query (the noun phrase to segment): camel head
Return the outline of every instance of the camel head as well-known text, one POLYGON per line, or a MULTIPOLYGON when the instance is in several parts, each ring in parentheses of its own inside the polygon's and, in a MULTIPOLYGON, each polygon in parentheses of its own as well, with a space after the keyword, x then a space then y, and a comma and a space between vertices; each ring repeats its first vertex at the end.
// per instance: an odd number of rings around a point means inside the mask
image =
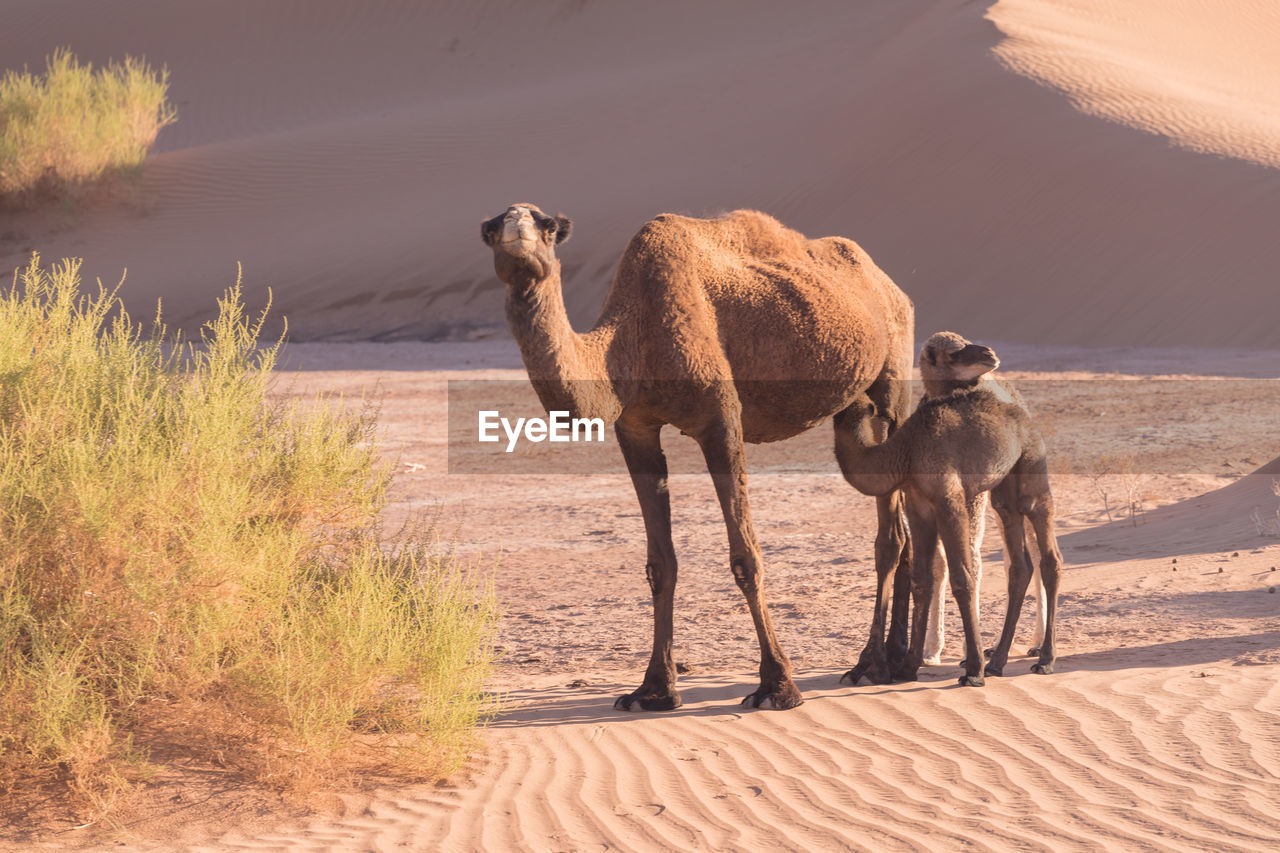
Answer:
POLYGON ((943 395, 957 388, 974 386, 986 374, 996 369, 1001 362, 991 348, 973 343, 957 333, 944 331, 933 334, 926 342, 920 353, 919 364, 926 394, 931 397, 943 395))
POLYGON ((535 281, 544 279, 556 270, 555 247, 569 238, 573 223, 565 216, 550 216, 544 213, 534 204, 512 204, 503 214, 482 223, 481 234, 483 242, 494 250, 495 268, 500 279, 509 284, 522 272, 533 277, 535 281))

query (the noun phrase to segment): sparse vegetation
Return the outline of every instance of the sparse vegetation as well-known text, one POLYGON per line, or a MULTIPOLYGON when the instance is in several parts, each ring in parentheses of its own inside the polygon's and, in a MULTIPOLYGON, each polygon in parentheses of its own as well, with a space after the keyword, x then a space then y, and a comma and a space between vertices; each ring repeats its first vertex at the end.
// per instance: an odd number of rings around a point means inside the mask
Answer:
POLYGON ((419 525, 385 541, 378 523, 391 473, 374 443, 375 410, 352 411, 330 398, 287 403, 267 395, 278 347, 257 344, 262 322, 245 316, 238 283, 218 303, 218 315, 193 347, 132 322, 113 292, 81 295, 76 262, 44 269, 35 258, 0 298, 0 791, 28 790, 33 780, 55 779, 100 813, 154 766, 156 744, 283 788, 358 767, 423 777, 448 772, 461 761, 488 704, 482 686, 491 661, 495 611, 489 592, 454 562, 430 556, 428 532, 419 525))
POLYGON ((98 178, 106 171, 138 167, 161 129, 176 120, 176 111, 167 101, 168 71, 153 71, 144 60, 130 57, 96 70, 89 64, 82 65, 65 48, 48 57, 45 75, 9 69, 0 80, 0 197, 16 196, 98 178))
POLYGON ((1095 492, 1101 501, 1109 523, 1114 521, 1111 503, 1112 494, 1118 493, 1123 495, 1124 505, 1116 509, 1125 509, 1131 526, 1137 526, 1139 517, 1146 509, 1145 504, 1148 497, 1145 487, 1149 478, 1140 468, 1137 459, 1130 454, 1116 456, 1103 455, 1096 458, 1087 466, 1086 471, 1095 492))

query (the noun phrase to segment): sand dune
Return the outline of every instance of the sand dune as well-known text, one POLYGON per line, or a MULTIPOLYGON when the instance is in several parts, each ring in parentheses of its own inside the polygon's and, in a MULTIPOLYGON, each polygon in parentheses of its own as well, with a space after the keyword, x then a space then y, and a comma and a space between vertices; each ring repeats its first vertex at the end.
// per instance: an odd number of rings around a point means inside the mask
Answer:
POLYGON ((1170 557, 1181 554, 1199 554, 1208 551, 1230 551, 1260 534, 1280 536, 1280 459, 1276 459, 1230 485, 1210 493, 1157 509, 1142 516, 1143 524, 1135 529, 1125 520, 1073 534, 1063 540, 1064 546, 1085 549, 1102 549, 1116 557, 1170 557))
POLYGON ((809 3, 568 3, 555 7, 485 3, 304 3, 192 2, 180 11, 158 0, 87 6, 60 0, 22 0, 8 5, 0 45, 4 65, 34 65, 59 44, 98 62, 130 51, 170 66, 180 123, 163 133, 134 204, 49 217, 7 214, 0 230, 0 264, 18 265, 28 249, 87 258, 86 272, 113 283, 128 267, 127 297, 144 315, 161 295, 173 321, 198 325, 241 263, 256 299, 270 286, 297 339, 501 337, 501 291, 475 233, 478 222, 520 198, 576 218, 575 240, 565 248, 567 300, 576 323, 591 322, 626 238, 647 218, 665 211, 707 214, 742 206, 759 207, 808 233, 852 235, 916 301, 921 333, 954 326, 972 337, 1060 344, 1276 345, 1280 171, 1174 148, 1168 140, 1083 114, 1057 92, 1010 72, 1004 62, 1067 89, 1081 106, 1182 138, 1190 116, 1212 115, 1213 139, 1244 139, 1237 120, 1256 118, 1240 156, 1275 150, 1273 65, 1261 2, 1202 26, 1210 4, 1182 3, 1196 15, 1165 15, 1161 3, 1133 6, 1122 23, 1161 16, 1159 50, 1140 38, 1151 27, 1117 26, 1099 4, 1000 3, 994 8, 929 0, 885 4, 809 3), (1195 99, 1112 98, 1133 81, 1117 71, 1139 62, 1170 89, 1194 89, 1195 99), (1178 120, 1166 128, 1141 117, 1149 106, 1178 120), (1097 51, 1063 54, 1084 39, 1097 51), (1161 70, 1172 62, 1182 69, 1176 82, 1161 70))
POLYGON ((994 49, 997 56, 1015 70, 1062 91, 1085 112, 1169 138, 1188 149, 1239 158, 1280 168, 1280 51, 1275 50, 1275 38, 1280 29, 1280 7, 1268 2, 1236 2, 1225 15, 1223 6, 1210 0, 1131 0, 1122 4, 1099 2, 1046 2, 1042 0, 999 0, 987 15, 1008 38, 994 49))

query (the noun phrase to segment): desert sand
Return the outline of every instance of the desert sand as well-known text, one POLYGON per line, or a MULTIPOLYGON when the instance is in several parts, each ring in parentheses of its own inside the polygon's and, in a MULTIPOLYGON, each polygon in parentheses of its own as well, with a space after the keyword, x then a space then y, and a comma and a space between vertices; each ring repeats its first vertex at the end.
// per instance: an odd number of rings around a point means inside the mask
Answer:
MULTIPOLYGON (((807 703, 792 712, 744 711, 737 702, 755 687, 756 643, 749 616, 727 567, 725 535, 714 493, 691 439, 668 436, 676 545, 682 563, 676 614, 676 659, 693 670, 681 679, 685 707, 663 715, 614 712, 612 699, 638 684, 648 653, 651 613, 643 569, 643 530, 629 482, 618 461, 591 473, 562 473, 552 458, 514 477, 480 465, 451 473, 445 407, 451 382, 468 388, 523 379, 512 343, 308 344, 293 346, 278 392, 305 396, 323 389, 357 397, 378 386, 388 448, 401 470, 392 522, 415 509, 437 517, 441 547, 491 573, 503 609, 501 666, 493 684, 507 707, 484 734, 485 749, 458 777, 436 786, 386 786, 323 799, 315 815, 188 771, 155 788, 164 795, 115 837, 140 850, 747 850, 766 843, 787 850, 1038 849, 1258 850, 1280 840, 1280 630, 1280 494, 1280 462, 1257 459, 1257 448, 1274 448, 1274 425, 1280 418, 1280 351, 1049 351, 997 343, 1007 368, 1047 427, 1058 466, 1054 482, 1066 569, 1060 603, 1060 656, 1054 676, 1031 675, 1029 603, 1007 675, 978 690, 956 686, 962 648, 953 604, 943 666, 925 668, 917 683, 851 687, 837 683, 864 641, 874 595, 874 504, 845 485, 832 458, 828 428, 782 444, 749 447, 753 509, 767 564, 769 601, 807 703), (1110 524, 1092 476, 1071 471, 1099 452, 1096 435, 1136 424, 1148 429, 1139 484, 1145 507, 1135 526, 1114 507, 1110 524), (1196 363, 1205 375, 1160 375, 1153 366, 1196 363), (1107 372, 1053 369, 1106 356, 1107 372), (1227 422, 1220 407, 1230 400, 1250 401, 1227 422)), ((994 522, 985 539, 984 637, 995 638, 1003 612, 1004 575, 994 522)), ((64 828, 47 843, 55 849, 77 836, 64 828)))
MULTIPOLYGON (((377 394, 398 476, 391 525, 411 511, 434 514, 446 549, 490 573, 504 608, 497 690, 506 704, 467 770, 437 786, 382 786, 328 797, 313 812, 189 772, 160 780, 155 804, 104 836, 58 824, 13 845, 152 850, 745 850, 749 849, 1264 850, 1280 841, 1280 442, 1280 240, 1280 96, 1272 3, 1126 2, 1123 15, 1102 0, 771 4, 271 3, 110 4, 20 0, 6 8, 0 64, 37 66, 59 44, 97 62, 129 51, 170 67, 179 115, 130 195, 59 211, 0 212, 0 264, 18 266, 28 251, 86 257, 86 272, 113 283, 128 266, 125 298, 142 314, 159 297, 171 322, 195 327, 242 262, 249 294, 288 315, 292 338, 278 393, 377 394), (721 513, 692 442, 670 438, 675 541, 681 564, 675 632, 685 706, 672 714, 623 715, 611 703, 640 680, 652 627, 640 515, 616 449, 575 473, 558 473, 535 458, 504 470, 450 446, 449 392, 526 379, 501 318, 502 291, 476 226, 517 199, 573 216, 576 236, 562 251, 570 316, 581 329, 593 317, 625 239, 650 215, 759 207, 807 233, 854 236, 917 304, 918 336, 947 327, 994 346, 1044 425, 1051 445, 1065 571, 1057 674, 1034 677, 1022 656, 980 690, 958 688, 959 622, 951 609, 944 662, 911 684, 851 687, 836 683, 862 646, 873 600, 874 505, 839 479, 827 426, 780 445, 749 448, 753 510, 767 565, 766 593, 807 703, 790 713, 744 712, 736 702, 755 686, 756 638, 729 571, 721 513), (1124 483, 1097 476, 1105 455, 1136 458, 1137 525, 1119 509, 1124 483)), ((999 540, 990 524, 985 549, 983 636, 994 637, 1004 610, 999 540)), ((1015 650, 1030 638, 1030 606, 1015 650)))

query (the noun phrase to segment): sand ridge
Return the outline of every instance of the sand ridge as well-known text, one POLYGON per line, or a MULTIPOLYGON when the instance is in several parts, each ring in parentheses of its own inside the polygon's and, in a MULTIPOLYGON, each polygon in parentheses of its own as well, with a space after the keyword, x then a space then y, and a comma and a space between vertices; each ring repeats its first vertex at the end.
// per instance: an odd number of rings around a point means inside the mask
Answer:
POLYGON ((1099 2, 1047 2, 1043 0, 1000 0, 989 9, 988 17, 1008 38, 995 48, 996 55, 1012 69, 1065 93, 1080 110, 1171 139, 1191 150, 1239 158, 1272 167, 1280 167, 1280 51, 1275 50, 1275 38, 1280 29, 1280 7, 1268 2, 1233 2, 1228 15, 1221 4, 1203 0, 1132 0, 1123 4, 1099 2))
POLYGON ((285 832, 225 838, 209 850, 322 849, 335 846, 445 850, 749 850, 763 844, 782 850, 1061 849, 1247 849, 1275 842, 1280 826, 1271 807, 1280 758, 1275 742, 1245 743, 1240 734, 1260 735, 1280 710, 1280 686, 1236 671, 1182 668, 1065 674, 1054 683, 1031 677, 1004 680, 998 693, 902 685, 858 692, 830 688, 838 672, 812 674, 800 681, 809 701, 786 716, 740 712, 732 706, 746 682, 708 676, 688 678, 685 709, 662 717, 630 718, 607 709, 614 685, 520 690, 513 698, 533 704, 492 729, 491 748, 472 785, 413 798, 374 797, 361 815, 335 825, 303 824, 285 832))

